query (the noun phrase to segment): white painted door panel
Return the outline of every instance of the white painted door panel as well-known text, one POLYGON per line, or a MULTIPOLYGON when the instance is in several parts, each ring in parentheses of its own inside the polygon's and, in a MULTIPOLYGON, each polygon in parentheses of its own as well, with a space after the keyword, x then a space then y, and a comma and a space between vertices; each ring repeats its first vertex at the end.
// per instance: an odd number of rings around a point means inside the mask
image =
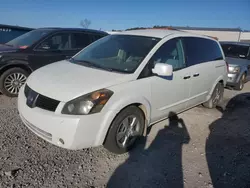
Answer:
POLYGON ((196 104, 198 104, 205 101, 207 94, 208 96, 209 89, 212 84, 212 80, 214 79, 214 73, 215 75, 214 68, 214 63, 210 62, 208 63, 203 63, 191 66, 190 69, 192 78, 192 82, 190 94, 190 98, 191 98, 188 104, 188 106, 192 106, 196 104))
POLYGON ((191 107, 206 101, 207 97, 213 86, 215 82, 221 74, 221 73, 217 71, 220 70, 216 67, 225 65, 226 64, 222 61, 218 60, 219 61, 213 61, 205 63, 198 64, 190 67, 191 74, 192 78, 192 83, 190 93, 190 99, 187 105, 189 107, 191 107), (197 75, 198 73, 198 76, 194 76, 197 75))
POLYGON ((186 77, 190 76, 189 68, 187 68, 174 72, 173 77, 172 79, 168 79, 156 76, 153 76, 151 82, 152 95, 151 104, 152 111, 151 116, 151 122, 154 122, 161 119, 168 117, 169 112, 175 112, 177 113, 186 108, 186 105, 190 95, 191 79, 184 79, 184 77, 186 77))

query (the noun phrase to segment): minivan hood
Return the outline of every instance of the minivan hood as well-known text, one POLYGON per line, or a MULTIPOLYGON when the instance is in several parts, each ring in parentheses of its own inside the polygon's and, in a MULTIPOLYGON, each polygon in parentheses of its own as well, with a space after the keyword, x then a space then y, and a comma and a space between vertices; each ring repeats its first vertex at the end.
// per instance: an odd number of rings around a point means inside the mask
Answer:
POLYGON ((226 57, 226 59, 227 63, 231 66, 245 66, 250 65, 250 60, 238 58, 226 57))
POLYGON ((0 53, 7 52, 14 52, 18 50, 18 48, 16 47, 3 44, 0 44, 0 53))
POLYGON ((61 101, 66 102, 83 95, 93 91, 105 88, 133 80, 132 74, 123 74, 87 67, 80 65, 72 63, 66 60, 63 60, 43 67, 33 72, 28 78, 27 83, 30 88, 39 93, 50 98, 61 101))

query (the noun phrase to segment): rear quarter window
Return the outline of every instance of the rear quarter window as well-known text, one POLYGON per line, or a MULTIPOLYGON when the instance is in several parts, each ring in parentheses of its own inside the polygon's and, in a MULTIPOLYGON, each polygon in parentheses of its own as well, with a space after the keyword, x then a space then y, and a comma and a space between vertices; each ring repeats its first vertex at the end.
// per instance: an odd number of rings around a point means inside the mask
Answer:
POLYGON ((108 35, 95 34, 92 34, 92 38, 93 42, 102 38, 108 35))
POLYGON ((80 33, 72 33, 71 38, 71 45, 73 49, 81 49, 87 46, 92 43, 92 39, 91 34, 86 33, 82 33, 78 32, 80 33))
POLYGON ((183 40, 185 55, 188 66, 190 66, 194 65, 211 61, 220 60, 224 59, 223 58, 222 52, 220 47, 217 42, 209 39, 204 38, 192 37, 184 37, 183 40))

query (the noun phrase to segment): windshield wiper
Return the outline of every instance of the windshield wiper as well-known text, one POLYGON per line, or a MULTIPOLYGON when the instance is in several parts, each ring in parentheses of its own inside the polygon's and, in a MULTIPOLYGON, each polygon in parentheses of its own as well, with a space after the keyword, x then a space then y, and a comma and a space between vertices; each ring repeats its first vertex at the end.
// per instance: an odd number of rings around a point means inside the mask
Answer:
POLYGON ((90 62, 78 60, 73 59, 75 58, 70 58, 69 61, 71 62, 80 64, 85 66, 90 67, 92 66, 90 62))
POLYGON ((93 66, 100 69, 106 70, 112 72, 113 72, 113 69, 111 68, 109 68, 95 64, 93 66))
POLYGON ((96 68, 109 71, 111 72, 114 70, 111 68, 107 68, 103 66, 97 64, 87 60, 76 60, 72 58, 70 59, 73 60, 75 62, 83 64, 85 66, 89 67, 96 68))
POLYGON ((126 73, 126 74, 130 73, 132 73, 128 71, 115 69, 103 66, 100 65, 87 60, 77 60, 73 58, 71 58, 70 61, 72 61, 72 62, 80 64, 87 67, 95 68, 108 71, 111 72, 126 73))

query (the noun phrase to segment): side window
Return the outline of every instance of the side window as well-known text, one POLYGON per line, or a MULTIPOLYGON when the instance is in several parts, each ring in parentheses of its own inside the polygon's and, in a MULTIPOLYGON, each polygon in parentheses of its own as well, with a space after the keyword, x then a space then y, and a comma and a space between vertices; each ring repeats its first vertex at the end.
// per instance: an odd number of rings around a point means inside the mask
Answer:
POLYGON ((42 50, 69 50, 70 48, 69 36, 71 36, 67 33, 58 33, 46 39, 39 45, 37 49, 42 50))
POLYGON ((223 56, 220 48, 217 42, 214 41, 209 39, 194 37, 183 37, 184 48, 187 62, 188 66, 192 66, 193 65, 202 63, 210 61, 221 60, 223 59, 223 56))
POLYGON ((250 60, 250 47, 249 45, 248 54, 248 58, 246 59, 250 60))
POLYGON ((179 39, 175 38, 177 39, 172 39, 163 44, 156 52, 153 56, 150 61, 155 63, 153 64, 160 63, 164 63, 169 64, 173 66, 173 70, 178 70, 184 68, 185 66, 184 56, 183 51, 181 39, 179 39))
POLYGON ((94 34, 93 34, 93 41, 95 41, 105 36, 102 35, 94 34))
POLYGON ((89 45, 90 43, 91 45, 92 40, 91 35, 90 35, 86 33, 72 33, 71 41, 71 45, 73 49, 81 49, 89 45))
POLYGON ((223 44, 221 45, 225 54, 225 56, 231 57, 242 58, 246 58, 249 52, 249 48, 248 46, 231 44, 223 44))
POLYGON ((218 43, 212 40, 207 40, 208 42, 208 48, 211 49, 211 56, 208 57, 210 57, 210 61, 219 60, 223 60, 223 53, 222 55, 223 49, 222 51, 218 43))

